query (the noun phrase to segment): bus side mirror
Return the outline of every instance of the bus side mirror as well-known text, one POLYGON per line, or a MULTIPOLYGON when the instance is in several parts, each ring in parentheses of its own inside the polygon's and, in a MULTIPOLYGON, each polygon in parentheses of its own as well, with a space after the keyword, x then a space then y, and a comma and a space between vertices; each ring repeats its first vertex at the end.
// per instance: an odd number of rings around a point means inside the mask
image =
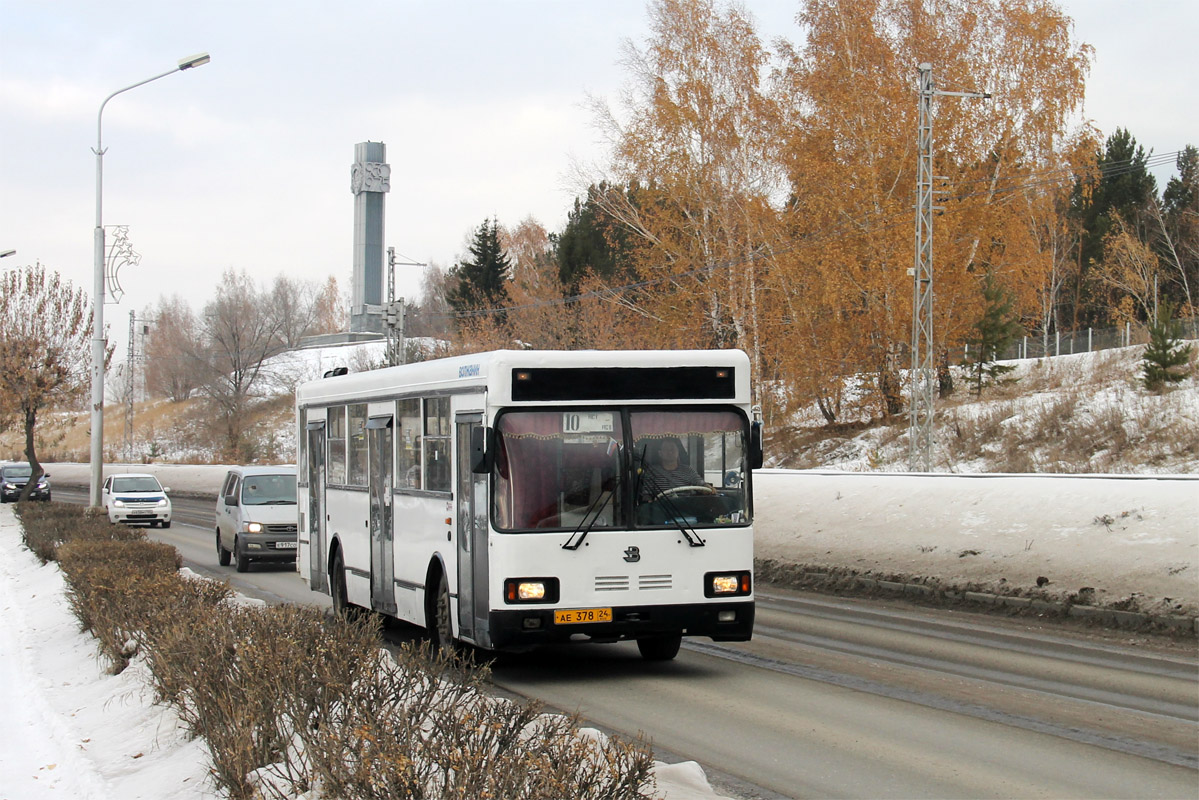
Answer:
POLYGON ((764 461, 763 436, 762 432, 763 426, 761 421, 754 421, 751 425, 749 463, 750 469, 760 469, 764 461))
POLYGON ((480 426, 472 428, 470 447, 470 464, 471 472, 477 474, 485 474, 491 472, 494 460, 494 429, 480 426))

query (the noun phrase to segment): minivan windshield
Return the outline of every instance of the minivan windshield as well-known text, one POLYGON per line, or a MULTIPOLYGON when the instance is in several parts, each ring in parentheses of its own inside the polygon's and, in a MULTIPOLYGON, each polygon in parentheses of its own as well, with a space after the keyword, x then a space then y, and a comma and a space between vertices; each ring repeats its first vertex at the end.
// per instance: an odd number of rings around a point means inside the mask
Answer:
POLYGON ((297 503, 296 475, 288 474, 265 474, 259 475, 245 476, 242 483, 241 500, 242 505, 293 505, 297 503))
POLYGON ((113 477, 112 488, 113 492, 163 492, 162 488, 157 479, 151 476, 136 476, 132 477, 113 477))

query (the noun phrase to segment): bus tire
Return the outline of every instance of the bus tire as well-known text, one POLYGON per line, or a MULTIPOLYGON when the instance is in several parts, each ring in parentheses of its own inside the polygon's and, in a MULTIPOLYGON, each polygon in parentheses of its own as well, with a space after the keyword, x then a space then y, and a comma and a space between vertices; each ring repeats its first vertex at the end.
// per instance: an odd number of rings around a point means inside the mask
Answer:
POLYGON ((637 646, 643 659, 649 661, 666 661, 674 659, 679 651, 681 643, 681 633, 637 639, 637 646))
POLYGON ((218 558, 218 562, 220 566, 230 566, 232 553, 228 550, 223 548, 220 537, 219 527, 216 532, 216 546, 218 558))
POLYGON ((433 647, 436 651, 447 652, 453 650, 454 644, 450 597, 448 586, 448 581, 444 573, 440 573, 437 591, 430 610, 429 632, 433 647))
POLYGON ((334 614, 343 617, 348 617, 351 612, 351 606, 348 600, 348 593, 345 574, 344 560, 339 549, 334 558, 329 576, 330 596, 331 594, 334 614))

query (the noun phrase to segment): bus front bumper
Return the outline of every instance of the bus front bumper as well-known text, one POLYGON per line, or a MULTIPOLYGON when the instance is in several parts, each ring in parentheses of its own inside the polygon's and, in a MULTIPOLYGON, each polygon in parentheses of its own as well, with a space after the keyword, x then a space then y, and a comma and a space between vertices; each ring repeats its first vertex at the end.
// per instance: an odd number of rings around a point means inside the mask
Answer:
POLYGON ((690 637, 708 637, 715 641, 747 641, 751 639, 756 605, 751 601, 685 604, 661 606, 634 606, 612 607, 612 621, 565 624, 555 624, 554 609, 529 606, 490 612, 491 646, 496 649, 528 647, 533 645, 566 642, 576 638, 600 642, 679 634, 690 637))

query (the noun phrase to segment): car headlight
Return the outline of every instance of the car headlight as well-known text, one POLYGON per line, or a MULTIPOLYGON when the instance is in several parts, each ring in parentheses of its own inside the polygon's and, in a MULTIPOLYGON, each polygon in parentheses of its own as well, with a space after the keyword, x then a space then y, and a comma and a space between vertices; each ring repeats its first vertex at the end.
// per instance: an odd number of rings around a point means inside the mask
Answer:
POLYGON ((513 604, 545 604, 558 602, 559 592, 559 582, 557 578, 518 578, 505 580, 504 598, 506 603, 513 604))
POLYGON ((165 507, 169 505, 167 498, 163 498, 158 501, 157 506, 160 507, 165 507))
POLYGON ((246 531, 249 533, 261 533, 263 529, 262 524, 257 522, 250 522, 246 524, 246 531))
POLYGON ((704 583, 705 597, 722 597, 743 596, 751 594, 752 584, 751 573, 747 571, 706 573, 704 583))
POLYGON ((120 499, 114 499, 111 504, 115 507, 122 508, 125 506, 125 502, 120 499))

